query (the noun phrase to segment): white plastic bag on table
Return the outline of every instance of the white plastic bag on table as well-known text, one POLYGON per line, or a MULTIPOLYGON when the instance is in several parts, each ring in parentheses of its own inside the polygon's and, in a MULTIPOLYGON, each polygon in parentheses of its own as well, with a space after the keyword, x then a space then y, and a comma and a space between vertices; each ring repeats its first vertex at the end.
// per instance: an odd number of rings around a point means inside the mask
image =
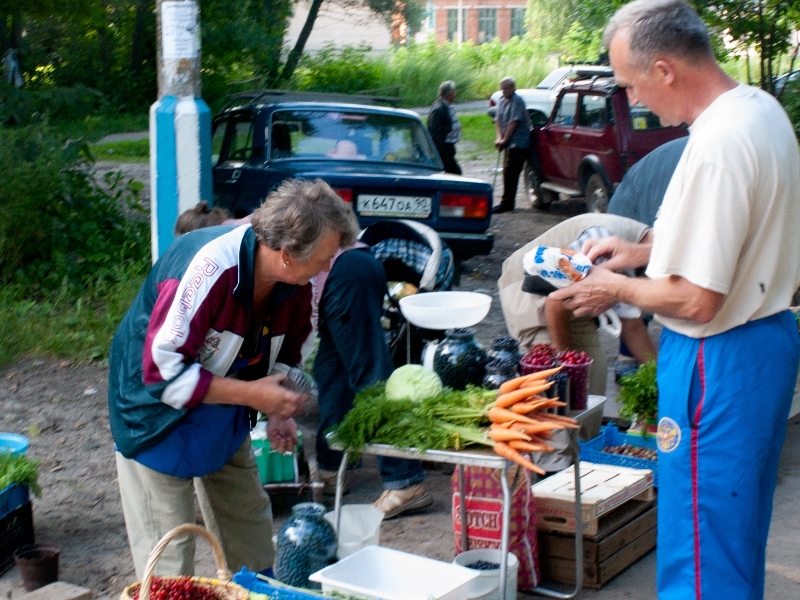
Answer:
MULTIPOLYGON (((341 531, 337 531, 338 548, 337 558, 342 559, 369 545, 378 545, 380 537, 380 526, 384 516, 383 512, 371 504, 350 504, 341 506, 340 525, 341 531)), ((336 529, 335 512, 327 512, 324 518, 336 529)))

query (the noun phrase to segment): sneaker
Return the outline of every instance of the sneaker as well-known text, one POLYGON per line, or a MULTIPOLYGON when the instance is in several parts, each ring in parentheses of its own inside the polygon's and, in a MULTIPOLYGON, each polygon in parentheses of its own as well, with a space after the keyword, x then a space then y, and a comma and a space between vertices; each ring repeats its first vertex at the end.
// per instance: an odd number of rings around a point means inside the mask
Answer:
POLYGON ((514 207, 501 204, 492 208, 492 214, 500 214, 508 212, 514 212, 514 207))
POLYGON ((632 375, 638 370, 639 364, 635 359, 628 357, 618 357, 614 366, 615 381, 619 384, 621 377, 632 375))
MULTIPOLYGON (((327 496, 335 496, 337 484, 338 471, 319 469, 319 476, 320 480, 323 484, 323 494, 327 496)), ((349 471, 345 471, 343 486, 343 494, 347 494, 350 492, 351 480, 351 475, 349 471)))
POLYGON ((423 508, 430 506, 433 502, 433 498, 420 483, 400 490, 387 490, 383 492, 379 499, 375 502, 375 506, 384 513, 384 519, 392 519, 406 512, 423 508))

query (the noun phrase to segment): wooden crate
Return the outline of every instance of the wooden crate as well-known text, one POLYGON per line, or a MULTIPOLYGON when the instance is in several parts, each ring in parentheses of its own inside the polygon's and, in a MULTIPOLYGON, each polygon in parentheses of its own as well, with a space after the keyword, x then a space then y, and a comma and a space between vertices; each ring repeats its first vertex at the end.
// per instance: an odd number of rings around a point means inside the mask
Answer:
MULTIPOLYGON (((598 532, 600 517, 624 503, 634 499, 642 501, 649 501, 655 499, 655 491, 653 487, 653 474, 651 470, 636 469, 581 461, 581 511, 584 535, 594 535, 598 532)), ((539 482, 532 487, 537 511, 537 525, 540 530, 559 531, 573 534, 576 528, 575 511, 574 467, 570 467, 539 482)))
MULTIPOLYGON (((599 589, 611 579, 655 547, 656 541, 656 513, 655 500, 645 501, 632 500, 600 518, 598 533, 583 538, 584 587, 599 589)), ((575 583, 575 536, 559 532, 539 530, 540 563, 543 579, 570 584, 575 583)))

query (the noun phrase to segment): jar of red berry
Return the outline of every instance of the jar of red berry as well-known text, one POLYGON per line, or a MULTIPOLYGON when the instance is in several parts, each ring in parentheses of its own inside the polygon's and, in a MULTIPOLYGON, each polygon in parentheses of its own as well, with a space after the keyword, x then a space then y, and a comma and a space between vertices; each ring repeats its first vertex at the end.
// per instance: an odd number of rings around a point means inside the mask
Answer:
POLYGON ((585 410, 587 406, 589 375, 592 363, 592 359, 586 352, 574 350, 566 350, 558 354, 556 358, 562 369, 570 377, 570 400, 569 405, 571 410, 585 410))

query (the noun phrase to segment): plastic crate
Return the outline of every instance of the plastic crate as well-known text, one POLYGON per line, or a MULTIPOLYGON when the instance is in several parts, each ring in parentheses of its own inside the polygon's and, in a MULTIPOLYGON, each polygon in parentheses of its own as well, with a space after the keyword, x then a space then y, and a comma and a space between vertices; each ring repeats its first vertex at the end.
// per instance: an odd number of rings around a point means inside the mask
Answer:
POLYGON ((25 545, 35 543, 32 514, 32 508, 29 501, 13 510, 7 515, 0 519, 0 575, 14 565, 13 553, 19 548, 25 545))
POLYGON ((233 582, 247 589, 252 592, 269 596, 270 600, 319 600, 324 596, 312 592, 302 590, 282 584, 276 580, 260 578, 256 573, 243 568, 233 576, 233 582))
POLYGON ((14 484, 0 491, 0 518, 6 517, 10 513, 19 507, 29 502, 29 491, 27 486, 14 484))
POLYGON ((658 486, 658 461, 644 459, 611 453, 602 451, 604 447, 628 444, 637 447, 642 447, 657 451, 657 445, 655 436, 628 435, 620 432, 615 425, 609 424, 604 427, 599 436, 580 445, 580 456, 581 460, 593 463, 607 464, 639 469, 649 469, 653 471, 654 488, 658 486))

